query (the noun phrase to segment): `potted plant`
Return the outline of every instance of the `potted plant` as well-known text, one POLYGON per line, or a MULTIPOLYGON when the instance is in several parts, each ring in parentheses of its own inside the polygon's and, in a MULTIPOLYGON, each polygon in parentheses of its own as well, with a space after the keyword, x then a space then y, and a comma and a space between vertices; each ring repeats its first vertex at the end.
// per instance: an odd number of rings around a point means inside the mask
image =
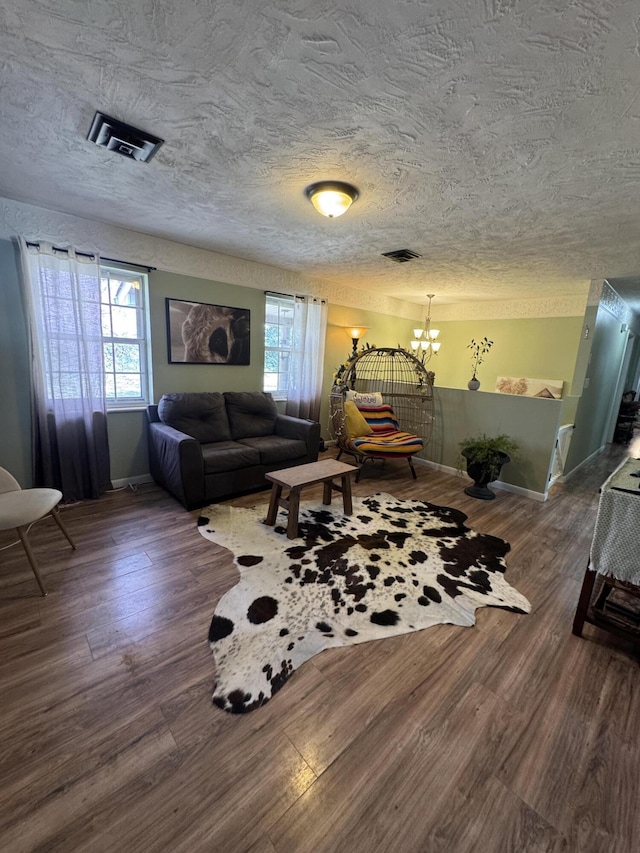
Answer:
MULTIPOLYGON (((495 494, 488 488, 488 484, 497 479, 500 473, 502 466, 510 461, 512 455, 516 454, 519 448, 516 442, 508 436, 503 434, 493 437, 483 434, 478 436, 466 438, 459 443, 461 457, 466 460, 466 469, 469 476, 474 480, 474 484, 464 489, 465 493, 473 497, 486 500, 495 499, 495 494)), ((460 459, 461 468, 463 463, 460 459)))
POLYGON ((488 353, 494 342, 485 336, 482 340, 477 341, 473 338, 467 348, 472 349, 472 362, 473 374, 468 383, 469 390, 478 390, 480 383, 476 376, 479 365, 483 363, 485 355, 488 353))

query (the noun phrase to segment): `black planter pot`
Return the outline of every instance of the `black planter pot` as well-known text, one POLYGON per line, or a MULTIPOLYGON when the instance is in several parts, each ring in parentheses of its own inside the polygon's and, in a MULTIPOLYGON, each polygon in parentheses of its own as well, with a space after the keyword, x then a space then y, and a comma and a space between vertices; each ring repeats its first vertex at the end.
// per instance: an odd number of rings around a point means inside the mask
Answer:
POLYGON ((488 467, 482 463, 473 462, 469 457, 468 451, 463 450, 462 454, 467 460, 467 474, 474 480, 474 484, 465 488, 464 492, 473 497, 484 500, 490 500, 495 499, 495 493, 488 488, 488 484, 496 480, 499 476, 502 466, 510 461, 510 457, 505 453, 501 451, 497 451, 499 459, 496 464, 488 467))

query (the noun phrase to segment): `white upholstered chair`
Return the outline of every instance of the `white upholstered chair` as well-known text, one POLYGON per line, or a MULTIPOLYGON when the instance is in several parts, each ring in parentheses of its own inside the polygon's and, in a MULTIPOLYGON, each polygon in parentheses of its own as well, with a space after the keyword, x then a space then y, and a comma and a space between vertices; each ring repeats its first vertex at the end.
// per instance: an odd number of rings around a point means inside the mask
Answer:
POLYGON ((28 526, 50 513, 73 549, 77 548, 61 519, 57 506, 62 497, 62 493, 56 489, 42 488, 35 488, 22 490, 19 484, 11 474, 3 468, 0 468, 0 530, 16 529, 22 543, 43 596, 47 595, 36 560, 27 537, 28 526))

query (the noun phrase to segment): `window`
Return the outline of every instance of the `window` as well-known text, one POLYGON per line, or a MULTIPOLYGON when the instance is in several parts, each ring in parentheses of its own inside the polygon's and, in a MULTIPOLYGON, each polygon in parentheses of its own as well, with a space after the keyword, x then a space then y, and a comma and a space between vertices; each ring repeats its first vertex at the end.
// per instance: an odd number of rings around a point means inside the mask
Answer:
POLYGON ((108 409, 147 404, 149 398, 150 375, 147 339, 147 298, 148 288, 146 275, 112 267, 101 266, 101 306, 103 351, 105 382, 105 395, 108 409))
POLYGON ((266 299, 265 322, 265 355, 264 378, 264 391, 271 392, 274 398, 282 400, 287 398, 291 352, 293 344, 294 299, 290 296, 267 294, 266 299))

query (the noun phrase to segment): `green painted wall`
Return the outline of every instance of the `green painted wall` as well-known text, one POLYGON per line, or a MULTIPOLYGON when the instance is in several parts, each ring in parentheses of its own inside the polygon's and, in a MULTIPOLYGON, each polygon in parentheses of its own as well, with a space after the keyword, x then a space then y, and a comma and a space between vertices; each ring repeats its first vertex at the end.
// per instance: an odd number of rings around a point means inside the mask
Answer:
POLYGON ((500 480, 542 495, 546 490, 552 454, 558 429, 562 421, 563 401, 456 389, 436 387, 434 394, 435 425, 432 439, 420 455, 434 462, 451 467, 457 467, 459 455, 459 442, 464 438, 481 434, 492 435, 507 434, 519 444, 520 450, 517 456, 502 469, 500 480))
MULTIPOLYGON (((264 356, 264 292, 255 289, 161 271, 152 271, 149 275, 149 304, 152 356, 153 398, 157 402, 163 394, 178 391, 216 391, 235 390, 240 391, 262 389, 264 356), (166 305, 166 298, 171 298, 251 309, 251 345, 250 366, 216 364, 170 364, 168 359, 166 305)), ((111 412, 109 416, 109 434, 111 457, 112 479, 120 479, 148 473, 148 467, 145 417, 143 412, 111 412)))
POLYGON ((156 401, 165 393, 180 391, 190 391, 261 390, 263 386, 265 297, 263 291, 245 287, 160 271, 153 271, 149 274, 151 335, 153 356, 153 379, 154 397, 156 401), (168 364, 166 313, 166 298, 177 299, 251 309, 251 353, 249 366, 242 366, 219 364, 168 364))
POLYGON ((10 471, 24 488, 32 485, 31 449, 31 391, 27 329, 21 293, 19 273, 19 257, 17 244, 6 240, 0 240, 0 398, 2 402, 2 428, 0 432, 0 466, 10 471))
POLYGON ((368 327, 368 331, 359 343, 359 347, 366 343, 381 347, 396 347, 400 344, 408 345, 413 325, 411 321, 370 311, 329 304, 327 332, 326 336, 321 414, 320 419, 324 439, 333 437, 329 422, 329 396, 333 381, 333 375, 339 365, 343 363, 352 352, 352 343, 345 330, 345 326, 354 325, 368 327))
POLYGON ((562 399, 562 417, 561 424, 574 424, 578 405, 580 398, 579 396, 567 396, 562 399))
POLYGON ((108 417, 108 430, 112 480, 126 479, 148 474, 149 470, 145 415, 144 411, 131 411, 109 412, 108 417))
MULTIPOLYGON (((611 406, 620 354, 619 323, 601 308, 589 339, 584 341, 582 318, 435 323, 441 330, 442 350, 429 366, 436 371, 436 430, 425 456, 441 464, 456 466, 458 440, 474 432, 508 432, 525 448, 522 458, 503 469, 503 480, 536 491, 544 492, 551 450, 559 423, 570 422, 576 413, 576 434, 570 450, 570 463, 593 453, 596 432, 599 438, 611 406), (590 360, 590 388, 578 405, 577 396, 559 402, 491 394, 497 375, 523 375, 538 378, 562 378, 576 396, 590 360), (471 370, 467 345, 471 338, 487 335, 496 342, 480 372, 483 390, 473 393, 465 389, 471 370)), ((262 387, 263 357, 264 291, 160 271, 150 273, 150 314, 154 399, 173 390, 250 390, 262 387), (168 364, 165 303, 167 297, 242 307, 251 309, 251 365, 245 366, 168 364)), ((0 441, 0 465, 9 468, 24 486, 31 485, 30 375, 26 325, 22 303, 17 246, 6 240, 0 242, 0 354, 3 366, 0 382, 3 404, 3 428, 0 441)), ((334 371, 346 358, 352 347, 343 327, 352 324, 369 326, 364 341, 381 346, 408 345, 414 322, 366 310, 329 305, 321 420, 323 437, 328 438, 328 396, 334 371)), ((113 480, 147 474, 148 470, 144 415, 141 411, 109 413, 109 427, 113 480)))
POLYGON ((440 330, 441 349, 428 366, 436 372, 436 386, 465 389, 472 374, 471 351, 466 348, 473 338, 477 340, 487 337, 495 343, 477 372, 483 390, 493 392, 497 376, 507 376, 543 379, 562 379, 564 383, 563 394, 568 394, 571 388, 582 330, 583 317, 561 317, 557 318, 471 321, 433 321, 432 325, 440 330))
MULTIPOLYGON (((569 400, 554 401, 483 392, 471 392, 466 389, 468 356, 465 346, 474 334, 479 334, 477 326, 470 332, 473 323, 448 322, 435 324, 441 329, 442 351, 428 365, 436 371, 435 407, 436 423, 431 441, 421 456, 437 463, 456 468, 458 459, 458 442, 469 435, 508 433, 520 444, 522 451, 518 458, 503 469, 501 478, 506 482, 541 494, 545 492, 554 444, 559 426, 564 420, 569 400), (448 346, 447 363, 452 359, 451 351, 463 353, 461 384, 464 390, 443 386, 444 346, 448 346)), ((343 328, 351 323, 370 327, 363 340, 373 345, 395 347, 399 343, 407 345, 414 325, 411 321, 339 306, 330 306, 326 348, 322 417, 323 435, 329 438, 328 397, 336 367, 344 361, 350 351, 349 340, 343 328)), ((510 359, 515 347, 511 342, 519 340, 525 330, 529 336, 542 332, 545 323, 551 322, 551 330, 547 329, 547 344, 564 358, 563 374, 540 374, 540 378, 555 378, 559 375, 570 385, 573 374, 573 364, 566 363, 573 346, 574 361, 581 329, 581 318, 561 318, 559 322, 537 320, 525 321, 490 321, 491 330, 506 352, 508 346, 511 353, 503 363, 511 365, 509 371, 515 370, 510 359), (563 337, 570 334, 573 345, 563 345, 563 337), (517 323, 514 333, 505 328, 509 322, 517 323)), ((531 371, 543 346, 537 341, 525 348, 526 358, 514 355, 516 366, 520 366, 527 376, 536 376, 531 371)))
MULTIPOLYGON (((259 290, 153 270, 149 276, 153 385, 154 400, 158 400, 162 394, 170 391, 231 390, 262 389, 264 353, 264 293, 259 290), (221 365, 185 365, 168 363, 165 301, 167 297, 249 308, 251 312, 251 364, 245 367, 221 365)), ((24 487, 32 486, 30 376, 26 321, 22 302, 17 244, 0 240, 0 351, 3 367, 0 373, 0 391, 3 402, 3 427, 0 442, 0 466, 9 469, 24 487)), ((115 480, 148 474, 148 466, 144 411, 109 412, 108 423, 111 458, 111 477, 115 480)))
POLYGON ((585 382, 585 387, 577 407, 575 418, 575 427, 565 466, 565 474, 569 473, 601 448, 607 439, 605 432, 613 406, 618 409, 619 401, 614 400, 619 372, 626 342, 626 335, 620 333, 621 322, 602 305, 597 310, 585 382))
POLYGON ((583 320, 574 372, 571 393, 575 396, 580 397, 582 393, 586 376, 589 365, 595 332, 598 306, 587 306, 583 320))
POLYGON ((627 371, 624 386, 625 390, 632 390, 637 391, 636 382, 636 378, 638 374, 638 369, 640 362, 640 335, 635 335, 632 344, 632 352, 627 371))

